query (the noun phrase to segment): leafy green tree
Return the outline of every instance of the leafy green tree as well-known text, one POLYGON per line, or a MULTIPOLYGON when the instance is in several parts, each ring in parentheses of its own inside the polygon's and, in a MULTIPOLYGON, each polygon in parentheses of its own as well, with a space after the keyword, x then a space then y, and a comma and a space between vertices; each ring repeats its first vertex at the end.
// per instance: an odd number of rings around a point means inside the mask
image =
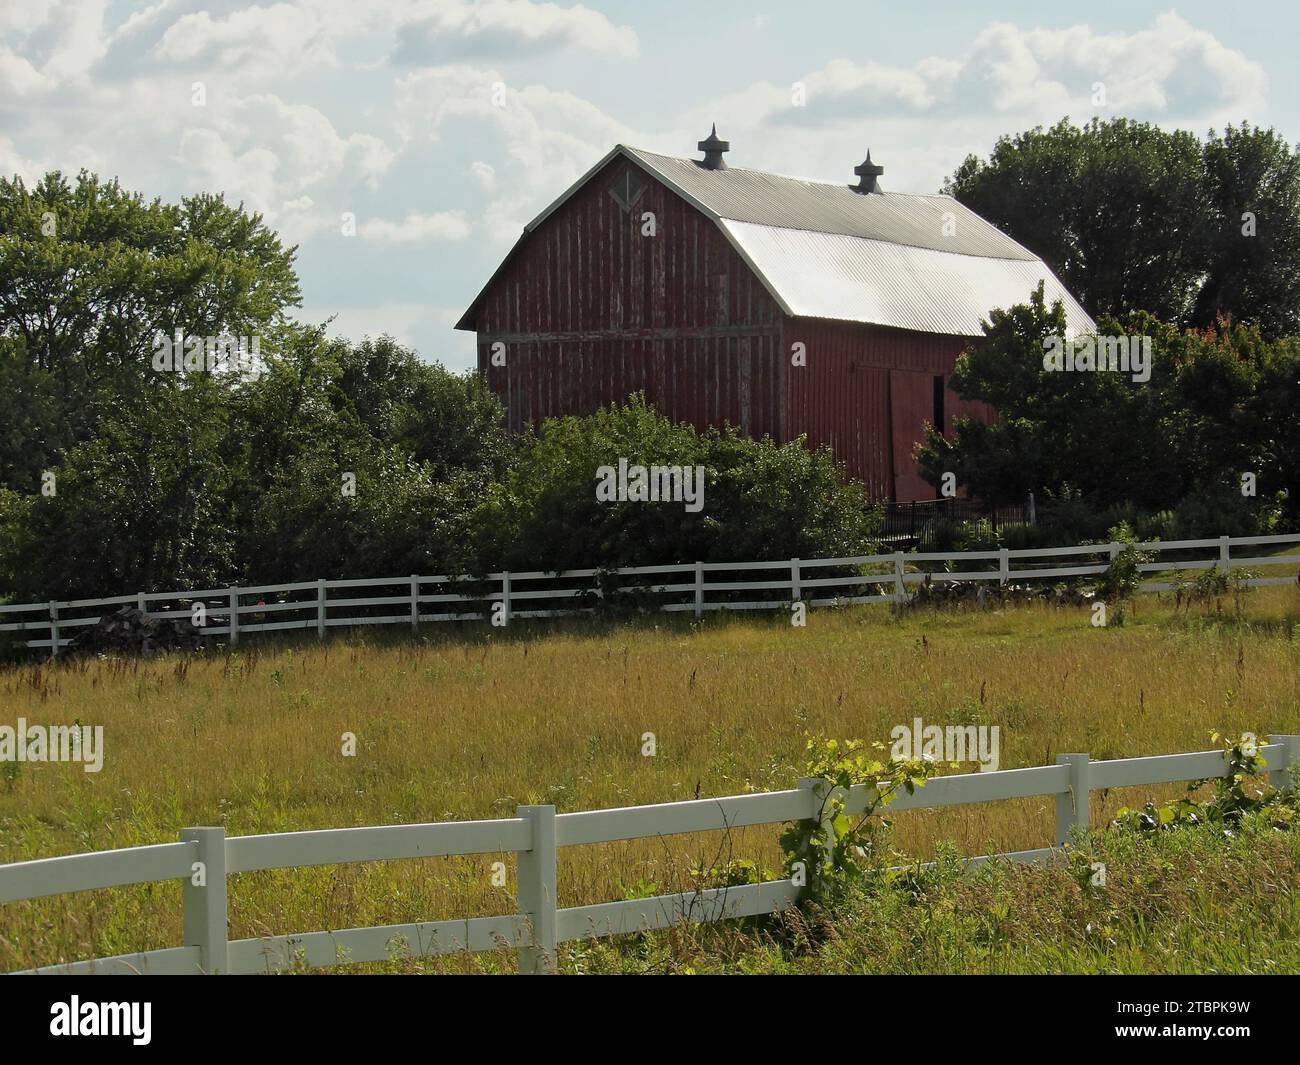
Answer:
POLYGON ((41 473, 55 465, 62 452, 73 443, 70 424, 64 416, 58 384, 53 375, 40 369, 28 358, 21 339, 0 335, 0 486, 30 492, 39 489, 41 473))
POLYGON ((946 182, 945 190, 1041 256, 1093 314, 1124 316, 1143 310, 1175 325, 1209 327, 1225 312, 1241 322, 1257 325, 1266 339, 1300 332, 1300 155, 1272 131, 1241 125, 1199 141, 1193 134, 1119 118, 1076 126, 1065 119, 1045 131, 1042 127, 999 139, 987 161, 970 155, 946 182))
POLYGON ((932 431, 916 452, 921 475, 937 486, 948 470, 975 496, 996 503, 1019 502, 1029 492, 1095 511, 1127 507, 1149 512, 1195 506, 1197 529, 1249 525, 1249 514, 1279 499, 1296 512, 1295 403, 1300 357, 1294 339, 1268 344, 1256 328, 1233 324, 1207 330, 1181 330, 1141 312, 1124 321, 1104 317, 1098 331, 1104 336, 1149 337, 1151 344, 1150 380, 1136 381, 1123 372, 1057 372, 1043 367, 1046 342, 1065 333, 1065 316, 1060 304, 1046 307, 1041 284, 1027 303, 991 314, 984 339, 959 357, 950 386, 964 399, 990 402, 1000 413, 994 425, 958 418, 951 441, 932 431), (1258 495, 1253 499, 1240 494, 1242 472, 1256 475, 1258 495))
POLYGON ((472 565, 466 551, 471 538, 470 517, 485 487, 477 474, 461 471, 445 479, 434 476, 432 469, 395 447, 379 448, 357 442, 339 451, 323 449, 304 455, 253 502, 249 513, 250 541, 260 549, 248 559, 249 578, 259 584, 353 577, 359 575, 404 577, 410 574, 466 573, 472 565))
POLYGON ((258 581, 334 578, 362 573, 391 574, 462 572, 468 567, 469 514, 488 490, 488 478, 504 463, 509 448, 500 403, 469 380, 423 362, 388 338, 356 344, 324 340, 322 328, 289 328, 278 340, 262 378, 242 384, 234 396, 235 415, 227 453, 238 454, 238 481, 232 493, 240 519, 238 533, 240 552, 258 581), (473 442, 455 439, 470 431, 478 434, 473 442), (436 395, 440 402, 425 404, 425 397, 436 395))
POLYGON ((418 461, 427 462, 438 472, 466 469, 485 470, 500 475, 508 464, 511 447, 502 406, 478 373, 455 374, 440 365, 424 362, 389 336, 352 343, 340 340, 330 346, 338 366, 336 402, 348 408, 375 438, 400 442, 418 461))
POLYGON ((1244 418, 1253 448, 1249 463, 1243 469, 1258 471, 1260 495, 1265 498, 1282 496, 1290 514, 1300 519, 1300 338, 1289 337, 1259 353, 1257 382, 1254 392, 1245 405, 1244 418))
POLYGON ((283 312, 298 297, 291 257, 259 220, 212 197, 194 197, 173 208, 83 174, 74 186, 55 174, 30 191, 17 181, 0 183, 0 506, 0 594, 36 600, 220 584, 465 568, 470 514, 513 455, 500 404, 475 374, 458 375, 425 362, 388 338, 356 344, 325 340, 323 328, 295 324, 283 312), (262 373, 158 372, 153 366, 154 337, 176 325, 189 336, 254 335, 260 339, 262 373), (357 496, 344 498, 339 488, 345 471, 357 478, 357 496), (44 473, 54 474, 55 495, 40 495, 44 473))
POLYGON ((294 249, 285 249, 257 215, 248 215, 219 196, 201 194, 168 206, 83 171, 73 184, 55 170, 29 190, 20 179, 0 180, 0 330, 23 336, 28 354, 47 370, 77 364, 93 377, 105 372, 104 365, 128 368, 141 376, 157 332, 170 333, 178 326, 195 335, 256 332, 300 300, 299 287, 293 267, 294 249))
POLYGON ((1202 150, 1207 189, 1206 208, 1208 215, 1206 259, 1207 268, 1189 323, 1209 327, 1225 314, 1237 320, 1257 325, 1265 338, 1300 334, 1300 150, 1293 150, 1273 129, 1263 130, 1243 123, 1220 134, 1211 132, 1202 150))
POLYGON ((102 421, 127 404, 141 406, 145 393, 176 384, 152 371, 155 337, 181 329, 188 336, 257 335, 282 319, 285 309, 300 301, 292 249, 285 249, 260 218, 207 194, 184 198, 178 206, 151 200, 83 171, 73 183, 56 170, 29 189, 21 179, 0 179, 0 337, 10 341, 2 360, 8 377, 35 370, 46 375, 36 386, 30 376, 22 382, 39 393, 41 404, 57 403, 47 440, 23 435, 20 445, 33 452, 22 457, 0 452, 0 469, 15 471, 11 487, 27 491, 30 468, 51 466, 65 447, 94 438, 102 421))
POLYGON ((125 407, 116 415, 102 420, 97 438, 74 446, 56 470, 53 495, 34 494, 6 507, 9 523, 3 538, 8 555, 1 564, 17 597, 31 602, 53 597, 97 597, 139 590, 202 588, 228 583, 238 570, 229 505, 230 472, 224 462, 214 461, 226 436, 227 412, 212 393, 220 389, 215 383, 199 383, 187 389, 167 389, 148 394, 148 407, 125 407))

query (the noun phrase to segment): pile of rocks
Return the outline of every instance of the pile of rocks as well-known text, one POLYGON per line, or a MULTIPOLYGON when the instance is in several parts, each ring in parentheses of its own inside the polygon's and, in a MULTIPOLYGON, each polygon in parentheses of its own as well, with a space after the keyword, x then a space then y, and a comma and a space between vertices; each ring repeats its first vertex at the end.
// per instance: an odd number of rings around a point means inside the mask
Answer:
POLYGON ((149 655, 162 651, 186 650, 197 651, 204 648, 202 631, 186 619, 157 619, 134 607, 124 606, 114 612, 104 616, 93 626, 84 629, 73 638, 68 648, 69 652, 96 653, 114 652, 132 655, 149 655))

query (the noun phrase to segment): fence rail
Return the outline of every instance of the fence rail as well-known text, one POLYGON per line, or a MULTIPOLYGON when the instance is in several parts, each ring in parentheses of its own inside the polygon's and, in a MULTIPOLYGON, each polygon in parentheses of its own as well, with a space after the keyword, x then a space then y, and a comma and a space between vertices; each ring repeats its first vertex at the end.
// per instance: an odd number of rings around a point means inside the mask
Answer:
MULTIPOLYGON (((411 575, 406 577, 345 579, 188 591, 156 592, 38 604, 0 605, 0 632, 45 632, 44 636, 23 641, 26 647, 57 652, 70 643, 76 630, 97 624, 103 608, 134 605, 154 618, 191 618, 200 606, 205 637, 226 637, 232 645, 251 633, 314 629, 319 637, 332 627, 401 624, 417 629, 424 623, 556 617, 595 613, 599 603, 616 597, 669 612, 783 609, 798 601, 812 607, 907 601, 909 587, 925 581, 1049 581, 1101 575, 1124 545, 1103 543, 1067 547, 957 552, 899 552, 863 556, 747 562, 706 562, 621 568, 492 573, 485 578, 411 575), (1043 559, 1069 560, 1068 565, 1042 565, 1043 559)), ((1140 568, 1146 574, 1300 565, 1300 555, 1233 555, 1233 549, 1300 545, 1300 534, 1142 543, 1135 546, 1158 557, 1140 568)), ((1297 583, 1297 576, 1260 576, 1245 582, 1254 587, 1297 583)), ((1166 579, 1143 582, 1144 591, 1169 591, 1174 583, 1166 579)))
MULTIPOLYGON (((183 887, 183 946, 22 970, 37 973, 252 974, 299 966, 316 967, 389 960, 395 955, 430 956, 469 951, 517 950, 521 972, 553 972, 560 942, 659 929, 682 921, 708 922, 777 912, 796 903, 800 892, 789 879, 560 909, 557 905, 557 848, 812 819, 822 815, 828 782, 804 778, 796 790, 561 814, 549 805, 519 806, 515 817, 496 820, 352 828, 227 838, 221 827, 186 827, 179 842, 0 865, 0 904, 93 889, 179 879, 183 887), (227 940, 227 877, 238 873, 313 865, 502 852, 517 854, 517 914, 277 935, 227 940)), ((970 858, 972 864, 998 859, 1032 863, 1056 858, 1073 831, 1088 829, 1091 791, 1219 777, 1230 771, 1221 751, 1096 761, 1085 754, 1060 754, 1056 765, 933 778, 912 795, 899 795, 890 808, 896 812, 1042 796, 1055 799, 1055 843, 1051 847, 970 858)), ((1300 735, 1278 735, 1260 749, 1274 787, 1284 787, 1300 769, 1300 735)), ((861 813, 870 802, 868 785, 849 788, 844 811, 861 813)))

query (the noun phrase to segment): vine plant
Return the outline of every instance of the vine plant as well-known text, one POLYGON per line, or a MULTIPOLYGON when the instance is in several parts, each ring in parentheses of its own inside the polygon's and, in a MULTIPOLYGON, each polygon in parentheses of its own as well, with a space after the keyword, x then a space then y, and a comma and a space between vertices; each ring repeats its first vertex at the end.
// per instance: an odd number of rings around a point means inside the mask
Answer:
POLYGON ((1254 734, 1246 733, 1236 738, 1227 738, 1214 731, 1211 741, 1222 745, 1228 770, 1224 776, 1189 783, 1185 795, 1161 806, 1149 802, 1139 809, 1120 808, 1113 824, 1144 832, 1155 832, 1199 825, 1214 825, 1229 835, 1236 832, 1245 815, 1267 809, 1271 811, 1273 827, 1280 830, 1296 827, 1300 819, 1295 801, 1296 788, 1294 783, 1281 789, 1263 788, 1258 783, 1258 777, 1267 767, 1254 734), (1212 794, 1203 801, 1195 800, 1194 793, 1206 784, 1212 784, 1212 794))
MULTIPOLYGON (((791 822, 781 836, 787 875, 804 890, 802 897, 826 906, 837 902, 852 885, 859 884, 870 870, 878 866, 883 836, 892 823, 878 815, 899 793, 911 794, 933 774, 933 763, 919 759, 878 759, 862 741, 809 737, 806 746, 806 776, 822 781, 821 802, 813 819, 791 822), (866 806, 855 818, 846 813, 845 798, 852 787, 865 787, 866 806)), ((884 750, 883 743, 872 744, 873 749, 884 750)))

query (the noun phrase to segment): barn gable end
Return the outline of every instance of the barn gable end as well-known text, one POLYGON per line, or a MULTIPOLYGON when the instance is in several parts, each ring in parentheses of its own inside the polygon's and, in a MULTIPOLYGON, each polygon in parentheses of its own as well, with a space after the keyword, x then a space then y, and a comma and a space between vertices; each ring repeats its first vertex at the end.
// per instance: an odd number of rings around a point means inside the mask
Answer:
POLYGON ((478 331, 478 366, 506 405, 511 427, 517 429, 551 416, 589 413, 641 391, 667 417, 701 426, 728 422, 750 435, 782 437, 782 363, 779 353, 782 314, 778 305, 713 222, 637 163, 621 154, 607 160, 556 208, 531 226, 460 324, 478 331), (653 215, 656 236, 642 236, 646 213, 653 215), (492 350, 502 343, 505 366, 493 366, 492 350), (628 205, 629 179, 635 200, 628 205))

